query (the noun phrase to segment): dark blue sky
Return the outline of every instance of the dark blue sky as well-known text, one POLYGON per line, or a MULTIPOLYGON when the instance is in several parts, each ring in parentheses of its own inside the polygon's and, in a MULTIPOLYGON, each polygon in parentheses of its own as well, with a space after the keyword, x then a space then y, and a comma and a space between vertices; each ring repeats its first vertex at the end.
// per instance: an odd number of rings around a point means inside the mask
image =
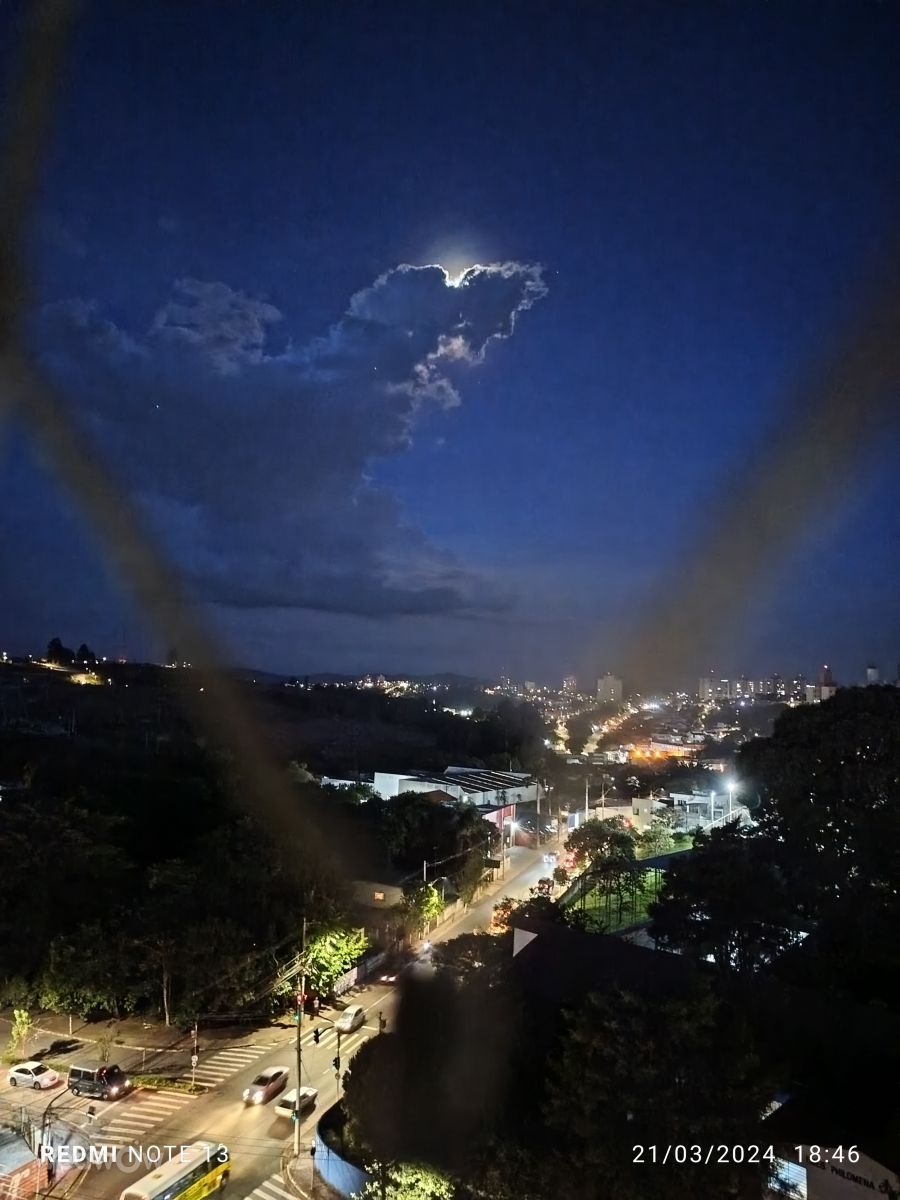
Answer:
MULTIPOLYGON (((202 3, 88 4, 73 54, 32 248, 38 273, 31 335, 37 351, 187 577, 238 660, 273 670, 446 670, 556 678, 574 668, 628 670, 620 650, 625 619, 652 599, 712 511, 753 479, 780 438, 791 390, 825 351, 896 224, 900 157, 894 65, 900 60, 895 7, 885 4, 202 3), (502 264, 450 289, 439 271, 397 271, 398 266, 502 264)), ((809 669, 826 660, 850 683, 873 658, 892 676, 900 651, 896 602, 900 499, 896 438, 871 450, 842 513, 826 513, 786 564, 772 562, 722 646, 697 644, 689 673, 809 669)), ((104 577, 98 552, 16 434, 2 481, 3 638, 11 648, 39 648, 53 635, 137 654, 159 650, 104 577)))

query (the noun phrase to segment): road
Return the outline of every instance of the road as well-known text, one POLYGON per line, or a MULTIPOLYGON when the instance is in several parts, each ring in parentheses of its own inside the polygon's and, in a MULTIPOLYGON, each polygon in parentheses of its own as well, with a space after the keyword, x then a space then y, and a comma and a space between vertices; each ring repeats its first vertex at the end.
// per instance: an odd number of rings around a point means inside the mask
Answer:
MULTIPOLYGON (((92 1167, 76 1193, 85 1200, 117 1200, 123 1190, 153 1169, 140 1164, 139 1149, 146 1157, 155 1153, 154 1147, 176 1147, 198 1140, 222 1141, 232 1156, 232 1171, 228 1194, 238 1200, 251 1196, 264 1184, 258 1200, 279 1200, 281 1154, 294 1133, 291 1121, 274 1115, 276 1098, 261 1106, 245 1106, 241 1094, 261 1070, 281 1064, 290 1068, 289 1088, 296 1086, 296 1057, 293 1043, 286 1042, 281 1047, 269 1049, 207 1094, 181 1100, 167 1117, 139 1136, 129 1136, 129 1120, 138 1127, 143 1098, 161 1095, 140 1091, 120 1102, 102 1105, 97 1101, 98 1125, 87 1128, 94 1146, 117 1146, 119 1163, 92 1167)), ((309 1020, 303 1031, 303 1084, 318 1089, 318 1105, 301 1123, 301 1146, 309 1148, 316 1119, 336 1100, 338 1086, 332 1061, 337 1052, 337 1038, 334 1029, 309 1020), (313 1043, 313 1026, 321 1025, 321 1044, 313 1043)), ((381 1011, 390 1023, 395 1005, 396 989, 380 984, 351 999, 351 1003, 362 1003, 367 1012, 366 1026, 341 1039, 341 1075, 346 1070, 355 1051, 369 1038, 378 1034, 378 1016, 381 1011)), ((68 1107, 62 1100, 53 1111, 68 1107)))
MULTIPOLYGON (((282 1033, 282 1045, 241 1046, 201 1055, 200 1071, 218 1082, 206 1094, 194 1097, 180 1093, 142 1089, 119 1101, 106 1103, 72 1095, 62 1086, 44 1091, 10 1088, 3 1075, 0 1098, 11 1109, 27 1108, 35 1125, 52 1099, 53 1113, 88 1138, 93 1146, 115 1148, 120 1162, 90 1168, 77 1191, 78 1200, 117 1200, 125 1188, 147 1174, 154 1164, 141 1165, 139 1154, 156 1153, 154 1147, 180 1146, 199 1140, 223 1141, 233 1157, 229 1195, 236 1200, 286 1200, 281 1174, 281 1157, 294 1132, 290 1120, 274 1116, 275 1100, 257 1107, 245 1107, 241 1095, 256 1075, 267 1066, 283 1065, 290 1068, 289 1088, 296 1086, 295 1043, 282 1033), (97 1113, 92 1121, 88 1111, 92 1105, 97 1113)), ((318 1105, 301 1123, 301 1145, 306 1151, 311 1144, 316 1120, 338 1098, 338 1085, 332 1061, 337 1052, 336 1032, 321 1019, 303 1022, 303 1084, 318 1089, 318 1105), (322 1033, 317 1046, 312 1034, 317 1025, 322 1033)), ((524 898, 547 870, 540 853, 516 846, 507 865, 505 879, 460 919, 435 932, 430 940, 439 941, 488 927, 495 903, 505 895, 524 898)), ((363 1028, 341 1039, 341 1075, 347 1068, 357 1048, 377 1033, 379 1012, 392 1024, 399 992, 392 986, 378 981, 344 1000, 364 1005, 368 1018, 363 1028)))
POLYGON ((543 853, 547 850, 559 851, 556 841, 552 840, 545 845, 540 852, 522 847, 514 847, 506 867, 506 873, 499 887, 469 909, 463 917, 445 927, 439 927, 431 936, 431 941, 442 941, 466 933, 486 930, 492 918, 494 905, 504 897, 509 896, 518 899, 526 899, 539 879, 552 874, 552 868, 543 862, 543 853))

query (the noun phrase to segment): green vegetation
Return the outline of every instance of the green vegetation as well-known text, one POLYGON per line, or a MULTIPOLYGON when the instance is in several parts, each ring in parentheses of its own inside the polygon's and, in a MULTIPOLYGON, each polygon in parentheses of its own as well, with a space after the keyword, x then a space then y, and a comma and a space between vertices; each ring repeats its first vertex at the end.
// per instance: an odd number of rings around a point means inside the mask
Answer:
POLYGON ((35 1026, 32 1018, 27 1010, 16 1008, 13 1013, 8 1050, 9 1054, 21 1058, 25 1056, 27 1043, 34 1031, 35 1026))
POLYGON ((330 995, 335 982, 356 963, 368 946, 368 940, 363 929, 345 929, 341 928, 324 932, 315 937, 307 946, 304 957, 308 987, 324 996, 330 995))
POLYGON ((608 882, 602 882, 585 894, 583 900, 575 900, 570 906, 571 913, 584 913, 586 928, 613 933, 647 921, 650 907, 657 898, 657 888, 646 873, 634 872, 632 887, 627 886, 628 880, 622 880, 623 886, 617 888, 608 882))
POLYGON ((402 910, 407 927, 417 935, 423 932, 443 912, 444 902, 433 884, 422 882, 406 889, 402 906, 402 910))
POLYGON ((414 1164, 374 1162, 365 1166, 372 1178, 359 1195, 360 1200, 452 1200, 454 1191, 450 1180, 426 1167, 414 1164))
POLYGON ((141 1087, 159 1090, 173 1091, 193 1095, 205 1094, 207 1088, 200 1084, 187 1080, 155 1075, 133 1074, 129 1076, 136 1087, 141 1087))

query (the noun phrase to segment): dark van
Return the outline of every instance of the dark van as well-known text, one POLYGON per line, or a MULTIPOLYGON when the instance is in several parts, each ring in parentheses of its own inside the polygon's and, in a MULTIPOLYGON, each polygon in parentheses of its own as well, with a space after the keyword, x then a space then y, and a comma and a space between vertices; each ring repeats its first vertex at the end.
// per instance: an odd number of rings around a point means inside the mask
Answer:
POLYGON ((68 1074, 67 1085, 74 1096, 83 1095, 104 1100, 118 1099, 132 1090, 133 1085, 117 1064, 85 1064, 71 1066, 68 1074))

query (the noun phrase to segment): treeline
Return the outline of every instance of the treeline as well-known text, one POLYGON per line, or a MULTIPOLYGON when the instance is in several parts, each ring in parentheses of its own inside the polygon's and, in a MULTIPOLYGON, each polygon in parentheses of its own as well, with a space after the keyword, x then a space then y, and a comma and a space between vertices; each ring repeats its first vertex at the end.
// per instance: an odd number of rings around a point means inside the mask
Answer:
POLYGON ((272 838, 236 800, 241 784, 221 761, 199 750, 181 755, 109 755, 94 748, 89 771, 86 757, 63 753, 55 763, 56 742, 44 746, 40 762, 23 771, 21 788, 5 792, 0 823, 0 1000, 83 1015, 158 1010, 169 1020, 194 1018, 198 1013, 237 1010, 257 1002, 282 963, 300 948, 300 913, 305 911, 313 931, 340 924, 346 902, 338 871, 325 862, 310 862, 300 821, 294 841, 272 838))
POLYGON ((539 712, 529 705, 503 700, 494 708, 474 708, 470 718, 443 711, 441 698, 388 696, 375 690, 360 690, 321 686, 309 690, 271 689, 265 697, 287 717, 296 717, 298 722, 327 717, 334 720, 341 744, 311 746, 301 754, 314 768, 323 772, 334 771, 336 761, 346 763, 346 769, 377 766, 382 769, 427 769, 442 771, 448 765, 470 766, 498 770, 517 770, 541 773, 546 763, 549 732, 539 712), (379 738, 378 764, 367 760, 374 751, 368 736, 371 727, 388 727, 379 738), (367 761, 359 761, 362 747, 367 761), (396 740, 390 735, 396 729, 396 740))
MULTIPOLYGON (((306 915, 311 939, 329 933, 321 948, 318 986, 325 991, 364 947, 350 933, 356 924, 348 881, 377 878, 384 867, 421 879, 422 862, 429 860, 429 877, 445 876, 466 901, 476 892, 491 845, 492 830, 471 807, 440 805, 414 792, 383 802, 364 786, 350 793, 320 786, 298 764, 284 770, 285 794, 293 836, 273 835, 253 814, 253 782, 237 778, 229 758, 193 744, 153 750, 68 739, 48 740, 9 735, 0 737, 0 777, 11 784, 0 808, 0 1002, 87 1016, 159 1011, 167 1021, 193 1020, 196 1015, 265 1006, 281 965, 295 958, 300 948, 301 913, 306 915)), ((407 916, 413 926, 426 918, 436 898, 430 893, 411 895, 407 916)))

